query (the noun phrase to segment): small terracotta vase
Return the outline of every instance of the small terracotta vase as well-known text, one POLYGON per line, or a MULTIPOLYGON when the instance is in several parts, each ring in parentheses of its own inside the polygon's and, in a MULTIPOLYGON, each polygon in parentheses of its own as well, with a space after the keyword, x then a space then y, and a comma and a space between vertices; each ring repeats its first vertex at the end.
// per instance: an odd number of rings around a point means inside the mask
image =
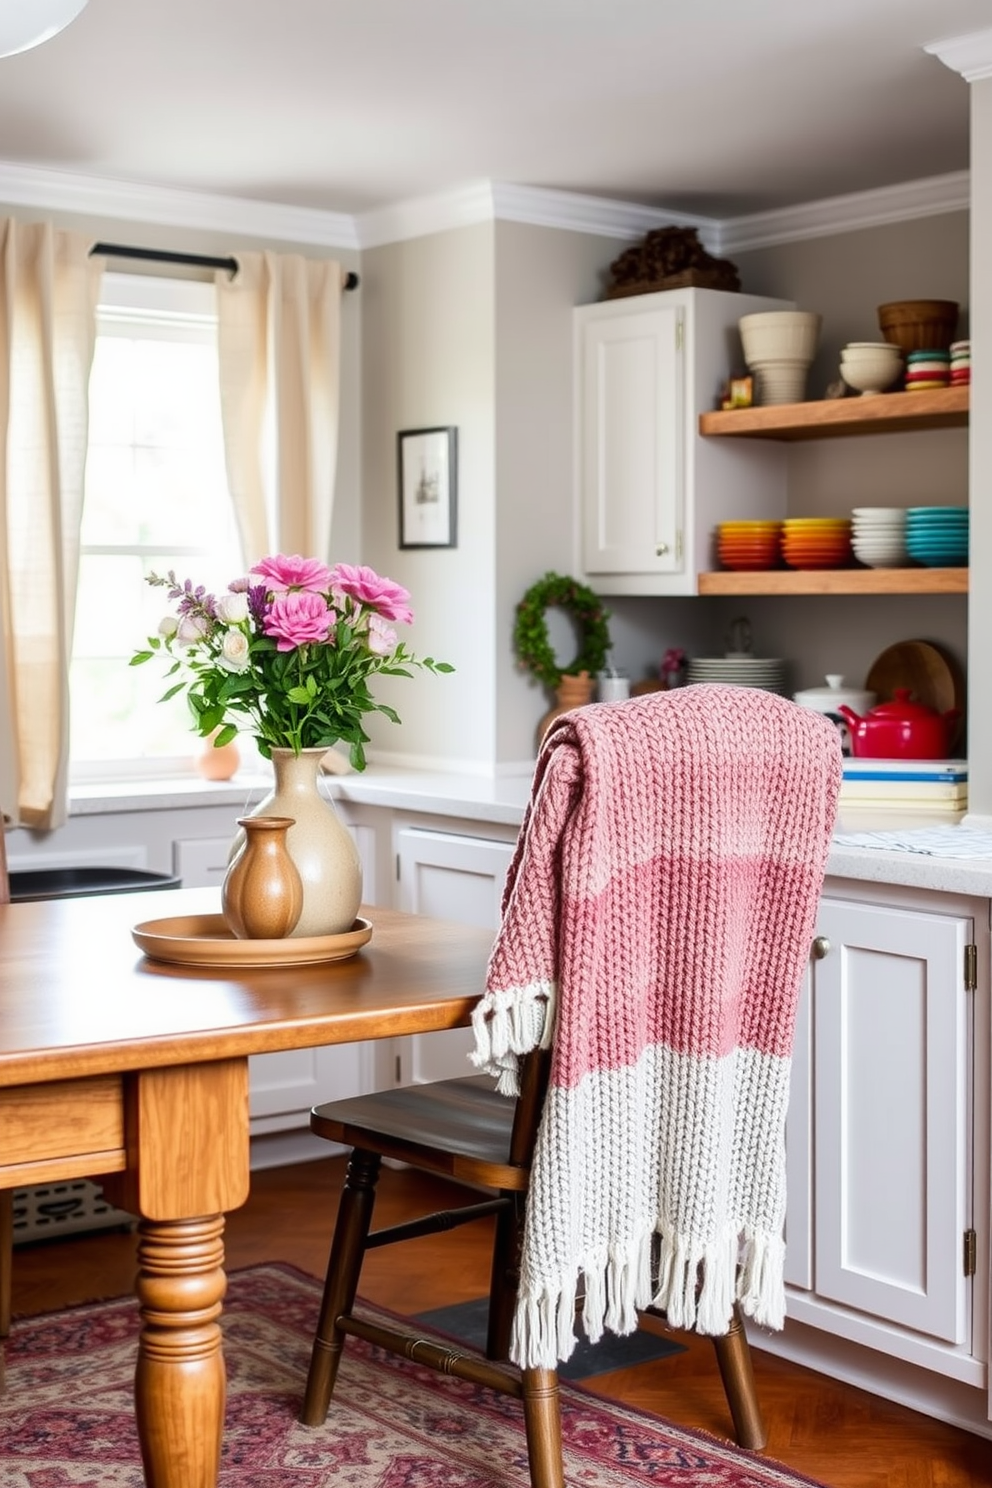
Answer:
POLYGON ((556 705, 545 714, 540 721, 537 730, 537 745, 539 750, 550 724, 560 715, 591 702, 594 680, 588 671, 584 671, 574 675, 563 674, 555 691, 556 705))
POLYGON ((208 736, 200 753, 194 761, 194 767, 200 776, 209 781, 224 781, 232 778, 240 766, 240 755, 237 745, 234 741, 217 748, 213 742, 220 729, 216 729, 208 736))
POLYGON ((226 922, 237 939, 281 939, 291 935, 299 920, 303 905, 303 885, 298 871, 289 854, 286 839, 288 830, 294 825, 292 817, 258 816, 239 819, 239 826, 244 829, 244 845, 229 865, 222 887, 222 911, 226 922))

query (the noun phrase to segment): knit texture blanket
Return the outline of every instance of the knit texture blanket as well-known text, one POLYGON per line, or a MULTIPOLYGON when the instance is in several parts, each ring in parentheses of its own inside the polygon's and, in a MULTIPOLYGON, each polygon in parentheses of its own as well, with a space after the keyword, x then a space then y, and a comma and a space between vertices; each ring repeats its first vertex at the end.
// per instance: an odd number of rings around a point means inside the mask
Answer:
POLYGON ((504 1094, 516 1093, 520 1055, 541 1046, 552 1048, 551 1073, 531 1175, 511 1357, 522 1366, 553 1367, 573 1350, 575 1305, 582 1275, 584 1330, 593 1342, 606 1330, 633 1332, 639 1308, 654 1304, 674 1325, 716 1335, 728 1331, 735 1299, 758 1323, 777 1328, 784 1322, 785 1121, 796 1006, 811 943, 841 780, 839 733, 825 717, 765 691, 711 684, 573 710, 552 723, 539 753, 528 806, 504 888, 502 920, 489 963, 486 990, 474 1013, 475 1064, 499 1077, 504 1094))

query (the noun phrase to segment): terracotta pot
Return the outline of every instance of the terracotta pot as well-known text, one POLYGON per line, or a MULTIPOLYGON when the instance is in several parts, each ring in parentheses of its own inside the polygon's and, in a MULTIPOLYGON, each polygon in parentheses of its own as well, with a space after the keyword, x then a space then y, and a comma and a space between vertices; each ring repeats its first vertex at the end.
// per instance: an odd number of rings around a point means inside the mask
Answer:
POLYGON ((556 705, 545 714, 540 721, 537 731, 537 746, 539 750, 548 727, 560 715, 591 702, 594 680, 588 672, 584 671, 575 675, 563 674, 555 691, 556 705))

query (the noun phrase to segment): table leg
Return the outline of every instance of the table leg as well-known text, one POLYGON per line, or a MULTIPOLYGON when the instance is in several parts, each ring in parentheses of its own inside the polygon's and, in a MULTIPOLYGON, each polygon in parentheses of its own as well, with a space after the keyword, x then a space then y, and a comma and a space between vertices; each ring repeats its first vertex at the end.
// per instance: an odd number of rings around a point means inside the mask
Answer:
POLYGON ((219 1321, 227 1281, 224 1271, 223 1215, 180 1221, 140 1221, 136 1289, 142 1321, 135 1385, 137 1423, 148 1488, 216 1488, 220 1463, 226 1382, 219 1321))

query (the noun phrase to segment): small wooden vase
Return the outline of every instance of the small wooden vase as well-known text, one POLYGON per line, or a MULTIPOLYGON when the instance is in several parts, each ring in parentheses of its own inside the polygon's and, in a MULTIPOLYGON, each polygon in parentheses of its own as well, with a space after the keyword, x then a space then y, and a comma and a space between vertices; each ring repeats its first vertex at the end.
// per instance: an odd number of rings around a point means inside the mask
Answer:
POLYGON ((290 936, 300 917, 303 906, 303 886, 299 873, 288 852, 285 834, 294 823, 292 817, 256 816, 239 819, 238 825, 245 831, 244 845, 228 867, 222 888, 222 912, 231 931, 238 939, 279 939, 290 936))
POLYGON ((584 671, 574 675, 563 674, 555 691, 556 705, 543 716, 539 723, 537 731, 537 747, 540 748, 548 728, 557 717, 576 708, 589 703, 592 699, 593 679, 589 672, 584 671))

